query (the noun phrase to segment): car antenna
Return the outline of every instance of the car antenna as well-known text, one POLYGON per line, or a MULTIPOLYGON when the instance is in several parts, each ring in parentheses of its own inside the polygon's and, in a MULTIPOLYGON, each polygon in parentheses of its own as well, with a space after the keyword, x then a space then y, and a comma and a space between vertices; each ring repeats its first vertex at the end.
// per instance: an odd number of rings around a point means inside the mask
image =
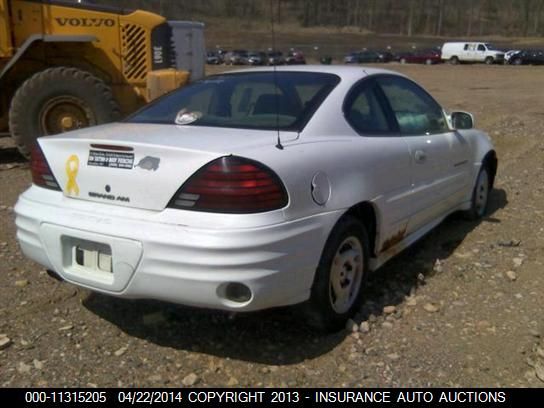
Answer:
MULTIPOLYGON (((275 90, 276 125, 277 137, 277 142, 275 146, 277 149, 281 150, 285 149, 281 143, 280 131, 279 126, 279 98, 278 89, 277 72, 276 63, 277 62, 273 61, 273 78, 275 90)), ((272 48, 273 52, 276 52, 276 46, 274 24, 274 0, 270 0, 271 29, 272 41, 272 48)))

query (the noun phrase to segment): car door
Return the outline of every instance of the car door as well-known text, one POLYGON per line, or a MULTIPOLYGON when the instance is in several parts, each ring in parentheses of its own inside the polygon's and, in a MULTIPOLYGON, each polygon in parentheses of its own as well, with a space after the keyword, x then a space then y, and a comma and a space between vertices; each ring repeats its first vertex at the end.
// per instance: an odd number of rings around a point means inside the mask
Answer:
POLYGON ((484 62, 488 55, 487 54, 488 49, 487 48, 484 44, 478 44, 478 46, 476 52, 476 60, 480 62, 484 62))
POLYGON ((472 49, 473 45, 469 43, 465 43, 467 44, 464 44, 462 51, 460 51, 461 57, 460 56, 461 61, 471 61, 472 59, 472 49))
POLYGON ((361 136, 360 141, 355 148, 360 151, 356 154, 362 158, 359 166, 364 169, 363 174, 368 176, 360 181, 373 191, 370 193, 374 198, 374 203, 379 209, 378 233, 376 247, 380 251, 385 251, 402 239, 406 231, 411 213, 410 208, 411 177, 410 173, 411 167, 410 153, 405 139, 400 135, 395 121, 384 102, 382 95, 377 92, 378 87, 374 79, 368 78, 355 85, 353 89, 349 92, 343 107, 345 118, 352 128, 361 136))
POLYGON ((470 44, 465 45, 465 56, 464 61, 469 61, 467 62, 475 61, 476 59, 476 51, 477 45, 473 43, 468 43, 470 44))
POLYGON ((397 123, 400 133, 408 145, 411 158, 411 187, 409 208, 411 209, 410 221, 407 232, 413 232, 445 214, 461 202, 470 178, 469 145, 463 135, 449 128, 444 112, 438 103, 423 89, 407 78, 389 75, 383 75, 376 79, 397 123))

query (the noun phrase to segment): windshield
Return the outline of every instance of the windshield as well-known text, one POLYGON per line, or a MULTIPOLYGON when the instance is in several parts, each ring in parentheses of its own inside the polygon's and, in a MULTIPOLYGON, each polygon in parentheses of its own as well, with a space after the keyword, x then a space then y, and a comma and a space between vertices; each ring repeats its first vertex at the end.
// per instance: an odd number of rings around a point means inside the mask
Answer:
POLYGON ((148 105, 126 120, 130 123, 149 123, 258 129, 267 130, 286 130, 301 131, 302 129, 325 98, 340 80, 338 76, 332 74, 303 72, 277 72, 269 71, 211 76, 171 93, 148 105))

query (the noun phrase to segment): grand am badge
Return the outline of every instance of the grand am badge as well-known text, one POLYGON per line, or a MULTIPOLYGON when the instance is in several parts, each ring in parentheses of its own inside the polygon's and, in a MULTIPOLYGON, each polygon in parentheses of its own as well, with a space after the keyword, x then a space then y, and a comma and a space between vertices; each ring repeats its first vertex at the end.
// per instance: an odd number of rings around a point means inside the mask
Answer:
POLYGON ((71 155, 67 160, 65 166, 66 174, 68 179, 66 185, 65 189, 67 194, 77 196, 79 195, 79 187, 76 180, 79 169, 79 159, 77 155, 71 155))
POLYGON ((88 196, 92 198, 107 200, 112 201, 117 201, 129 203, 130 201, 130 197, 124 196, 117 196, 113 194, 105 194, 97 192, 90 191, 89 193, 88 191, 88 196))

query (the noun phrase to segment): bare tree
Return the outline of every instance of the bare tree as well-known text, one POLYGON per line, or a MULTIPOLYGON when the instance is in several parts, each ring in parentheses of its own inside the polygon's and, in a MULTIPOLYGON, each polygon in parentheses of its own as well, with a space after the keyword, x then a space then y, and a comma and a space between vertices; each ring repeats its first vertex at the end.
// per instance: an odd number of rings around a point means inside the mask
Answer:
POLYGON ((536 36, 544 34, 544 0, 351 0, 160 0, 94 0, 98 3, 118 6, 132 9, 141 8, 162 14, 171 19, 199 19, 205 21, 207 17, 234 19, 255 22, 263 22, 273 17, 278 24, 298 22, 302 27, 323 26, 355 26, 379 33, 401 33, 409 36, 420 35, 444 35, 455 36, 460 34, 468 36, 492 34, 499 33, 505 35, 528 36, 536 36))

